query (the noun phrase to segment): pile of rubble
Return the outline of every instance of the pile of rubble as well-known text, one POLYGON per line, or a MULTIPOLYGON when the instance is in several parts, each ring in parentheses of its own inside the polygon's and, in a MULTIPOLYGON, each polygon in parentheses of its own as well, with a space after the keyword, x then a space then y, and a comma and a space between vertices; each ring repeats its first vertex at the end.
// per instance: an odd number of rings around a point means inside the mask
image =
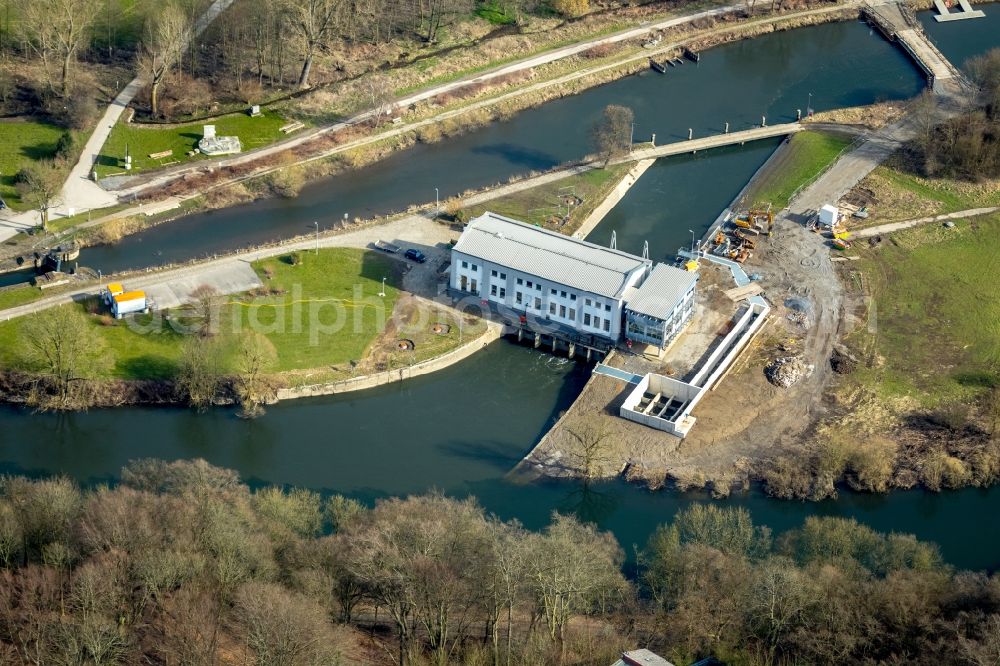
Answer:
POLYGON ((769 382, 781 388, 788 388, 800 380, 812 374, 814 367, 803 362, 802 357, 779 357, 765 367, 764 372, 769 382))

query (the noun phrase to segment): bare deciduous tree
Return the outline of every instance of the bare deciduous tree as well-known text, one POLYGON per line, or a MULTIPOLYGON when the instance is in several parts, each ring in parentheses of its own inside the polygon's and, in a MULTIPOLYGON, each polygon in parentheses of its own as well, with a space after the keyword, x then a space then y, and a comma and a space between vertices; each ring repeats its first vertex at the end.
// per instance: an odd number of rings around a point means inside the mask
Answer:
POLYGON ((267 337, 255 331, 247 331, 240 338, 237 350, 236 373, 236 388, 242 410, 243 416, 252 417, 260 415, 263 411, 262 406, 271 398, 271 388, 266 378, 266 373, 276 365, 278 357, 275 347, 267 337))
POLYGON ((140 66, 146 77, 150 90, 151 114, 156 117, 159 113, 159 95, 161 87, 170 70, 179 63, 189 44, 192 34, 191 21, 186 11, 173 2, 167 2, 149 15, 145 21, 139 55, 140 66))
POLYGON ((40 224, 42 231, 47 231, 51 209, 62 203, 60 195, 64 179, 52 164, 43 163, 36 166, 30 166, 23 169, 17 174, 16 188, 22 200, 40 213, 40 224))
POLYGON ((604 162, 606 166, 613 158, 627 153, 630 148, 634 115, 630 108, 618 105, 608 105, 604 110, 601 119, 591 128, 591 138, 598 155, 604 162))
POLYGON ((74 306, 63 306, 48 309, 27 318, 21 328, 21 339, 26 363, 51 381, 55 396, 40 396, 40 407, 62 409, 71 407, 75 386, 84 379, 93 377, 110 364, 104 341, 97 333, 85 315, 74 306))
POLYGON ((308 88, 310 75, 316 53, 325 46, 335 33, 338 17, 342 7, 342 0, 289 0, 288 7, 291 23, 304 42, 305 50, 303 57, 303 63, 298 83, 299 88, 308 88))

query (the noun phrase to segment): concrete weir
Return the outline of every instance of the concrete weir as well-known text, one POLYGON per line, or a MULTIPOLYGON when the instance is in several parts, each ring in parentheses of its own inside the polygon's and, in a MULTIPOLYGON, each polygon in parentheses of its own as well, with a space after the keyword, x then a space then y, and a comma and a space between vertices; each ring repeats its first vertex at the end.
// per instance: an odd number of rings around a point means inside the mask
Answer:
POLYGON ((689 382, 654 373, 646 374, 626 398, 619 411, 620 417, 681 437, 685 437, 697 420, 690 414, 703 397, 727 371, 765 323, 770 307, 758 296, 738 315, 733 328, 718 345, 689 382))

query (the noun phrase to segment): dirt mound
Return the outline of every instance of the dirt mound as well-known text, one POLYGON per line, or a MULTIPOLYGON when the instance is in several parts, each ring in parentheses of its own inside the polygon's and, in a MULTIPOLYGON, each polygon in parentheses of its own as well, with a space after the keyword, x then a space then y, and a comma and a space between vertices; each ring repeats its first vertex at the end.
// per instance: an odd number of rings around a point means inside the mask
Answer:
POLYGON ((832 370, 837 373, 844 375, 849 374, 855 371, 858 365, 858 361, 856 357, 852 355, 849 351, 841 346, 834 347, 830 360, 830 365, 832 370))
POLYGON ((781 388, 788 388, 802 379, 812 374, 813 366, 805 363, 801 357, 779 357, 765 367, 764 372, 769 382, 781 388))

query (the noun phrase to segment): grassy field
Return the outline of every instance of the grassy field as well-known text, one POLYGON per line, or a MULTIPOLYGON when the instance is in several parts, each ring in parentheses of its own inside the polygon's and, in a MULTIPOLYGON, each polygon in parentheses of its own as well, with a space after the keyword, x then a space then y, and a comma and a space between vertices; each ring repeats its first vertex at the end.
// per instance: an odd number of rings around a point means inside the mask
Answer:
POLYGON ((911 165, 903 164, 901 156, 894 156, 890 162, 877 168, 860 183, 860 187, 873 193, 878 201, 869 207, 870 217, 865 222, 865 226, 894 222, 982 207, 1000 206, 1000 182, 987 180, 979 183, 939 179, 930 179, 917 175, 911 165))
POLYGON ((0 195, 13 209, 24 209, 14 186, 15 176, 20 169, 34 162, 52 158, 55 154, 58 141, 65 130, 52 124, 35 121, 0 122, 0 195))
POLYGON ((754 203, 770 203, 776 210, 786 207, 794 193, 817 177, 851 142, 850 138, 838 135, 811 131, 803 131, 792 136, 787 147, 770 163, 765 171, 747 194, 747 201, 754 203))
POLYGON ((873 302, 869 309, 869 325, 854 333, 850 342, 875 362, 858 370, 853 377, 885 399, 910 398, 929 408, 970 399, 1000 379, 990 368, 1000 361, 1000 293, 995 289, 996 266, 1000 265, 1000 247, 995 240, 1000 231, 1000 214, 957 222, 953 230, 934 224, 895 234, 892 239, 875 248, 863 247, 860 251, 861 261, 852 262, 873 302))
POLYGON ((47 292, 41 290, 35 287, 25 287, 23 288, 0 291, 0 310, 16 307, 55 293, 51 290, 47 292))
MULTIPOLYGON (((268 295, 243 294, 224 297, 220 320, 220 336, 230 336, 252 323, 272 341, 278 353, 278 371, 326 366, 362 359, 367 348, 381 331, 378 313, 383 302, 386 314, 391 313, 397 298, 401 264, 377 253, 350 249, 327 249, 317 254, 299 253, 300 263, 293 265, 285 256, 259 262, 254 266, 265 282, 268 295), (333 331, 338 312, 346 312, 346 325, 334 332, 314 326, 315 321, 333 331), (385 299, 378 297, 383 276, 387 278, 385 299)), ((155 314, 135 317, 131 323, 150 328, 149 332, 139 332, 125 320, 117 321, 94 315, 90 320, 111 349, 114 363, 107 376, 129 379, 169 378, 175 373, 186 335, 176 332, 169 322, 155 314)), ((18 334, 23 318, 0 323, 0 363, 8 367, 17 362, 18 334)), ((171 314, 182 322, 186 313, 179 311, 171 314)), ((82 303, 63 307, 85 307, 82 303)))
POLYGON ((586 218, 605 198, 632 166, 632 164, 621 164, 602 169, 596 169, 562 179, 465 209, 466 218, 471 219, 488 210, 526 222, 569 233, 579 226, 586 218), (570 206, 569 220, 564 224, 560 223, 560 217, 566 214, 568 204, 574 195, 583 202, 570 206))
POLYGON ((204 159, 203 155, 187 156, 187 152, 195 148, 202 137, 204 124, 215 124, 218 136, 239 136, 244 151, 268 145, 286 136, 279 131, 288 121, 273 111, 263 110, 262 115, 254 118, 245 113, 235 113, 211 121, 163 127, 139 126, 123 123, 116 125, 101 151, 96 168, 100 177, 124 173, 124 159, 127 148, 132 157, 133 173, 154 169, 173 163, 204 159), (150 154, 160 153, 169 150, 174 151, 171 156, 157 160, 150 158, 150 154))

